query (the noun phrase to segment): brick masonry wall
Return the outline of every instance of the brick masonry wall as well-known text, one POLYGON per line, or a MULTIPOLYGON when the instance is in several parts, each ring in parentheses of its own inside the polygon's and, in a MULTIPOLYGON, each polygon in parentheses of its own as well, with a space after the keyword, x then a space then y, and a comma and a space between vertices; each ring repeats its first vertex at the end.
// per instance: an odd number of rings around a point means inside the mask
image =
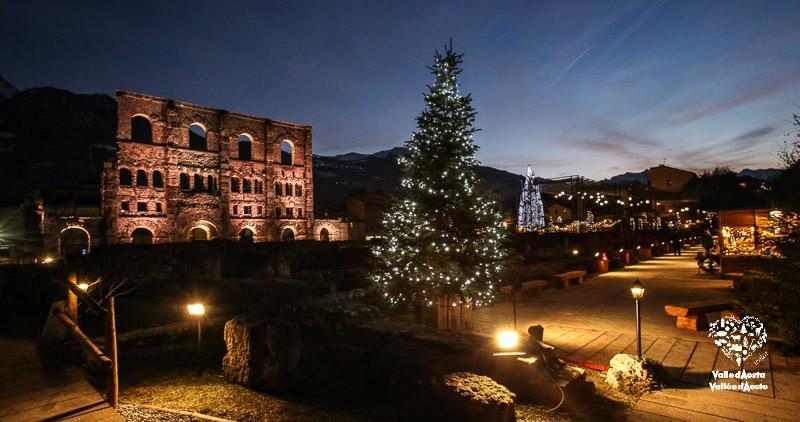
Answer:
MULTIPOLYGON (((313 203, 312 128, 308 126, 270 120, 147 95, 118 91, 118 152, 115 162, 106 164, 102 178, 103 214, 105 218, 109 243, 131 243, 134 230, 142 228, 152 233, 154 243, 189 241, 192 229, 200 227, 213 238, 238 239, 243 229, 251 229, 255 241, 279 240, 285 229, 291 230, 295 239, 318 239, 321 228, 315 225, 313 203), (132 141, 132 117, 143 116, 149 120, 152 130, 152 144, 132 141), (206 129, 207 151, 189 149, 190 127, 196 123, 206 129), (239 160, 239 137, 245 133, 251 140, 251 160, 239 160), (281 165, 281 141, 287 141, 293 146, 292 165, 281 165), (120 173, 123 169, 131 171, 133 181, 129 187, 120 185, 120 173), (137 186, 137 171, 145 171, 148 186, 137 186), (153 175, 158 170, 163 179, 163 187, 153 186, 153 175), (181 174, 188 176, 190 189, 181 188, 181 174), (232 179, 238 180, 239 192, 231 192, 232 179), (194 189, 197 176, 203 182, 203 190, 194 189), (276 195, 274 184, 281 183, 283 195, 276 195), (245 180, 251 187, 251 193, 243 192, 245 180), (288 183, 292 187, 291 195, 286 195, 285 188, 288 183), (281 208, 281 217, 276 217, 275 208, 281 208), (288 207, 294 214, 290 217, 285 216, 288 207), (261 188, 258 193, 254 189, 257 181, 261 188), (209 179, 215 187, 209 191, 209 179), (303 189, 298 196, 297 185, 303 189)), ((325 225, 333 240, 347 240, 346 223, 331 221, 325 225)))

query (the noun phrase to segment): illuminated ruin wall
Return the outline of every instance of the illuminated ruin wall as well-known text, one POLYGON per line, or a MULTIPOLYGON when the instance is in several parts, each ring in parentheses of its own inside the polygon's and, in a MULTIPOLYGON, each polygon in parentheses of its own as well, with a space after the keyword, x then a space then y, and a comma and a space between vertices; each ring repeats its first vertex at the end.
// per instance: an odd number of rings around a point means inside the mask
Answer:
POLYGON ((312 127, 283 122, 140 94, 118 91, 117 156, 115 162, 106 164, 102 177, 103 209, 109 243, 158 243, 221 238, 260 241, 288 239, 347 240, 347 223, 333 220, 315 222, 313 206, 312 127))

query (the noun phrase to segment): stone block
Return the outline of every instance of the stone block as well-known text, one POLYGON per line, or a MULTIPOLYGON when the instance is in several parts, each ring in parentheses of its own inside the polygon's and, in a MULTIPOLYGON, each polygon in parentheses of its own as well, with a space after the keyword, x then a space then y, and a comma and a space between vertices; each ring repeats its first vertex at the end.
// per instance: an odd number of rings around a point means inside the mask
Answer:
POLYGON ((227 322, 224 329, 224 337, 227 352, 223 359, 222 366, 224 376, 228 380, 251 388, 272 391, 284 391, 293 383, 299 364, 301 349, 300 333, 297 324, 279 320, 265 320, 253 321, 238 317, 227 322))
POLYGON ((516 420, 514 401, 515 395, 505 387, 497 383, 489 377, 482 376, 467 372, 458 372, 445 375, 437 385, 436 391, 441 404, 441 409, 444 415, 450 420, 485 422, 504 422, 516 420))

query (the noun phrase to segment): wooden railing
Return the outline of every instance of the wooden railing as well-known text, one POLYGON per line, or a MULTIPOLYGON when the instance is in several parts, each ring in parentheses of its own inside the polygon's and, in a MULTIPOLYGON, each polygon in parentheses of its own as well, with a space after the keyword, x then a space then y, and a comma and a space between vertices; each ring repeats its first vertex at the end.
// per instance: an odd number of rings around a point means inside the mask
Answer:
POLYGON ((55 308, 54 313, 55 318, 64 325, 71 336, 86 352, 88 356, 103 368, 107 374, 107 387, 106 400, 111 407, 118 408, 118 374, 115 308, 115 299, 113 295, 104 300, 105 307, 77 285, 77 277, 76 273, 71 273, 67 280, 61 281, 67 288, 66 312, 55 308), (104 346, 102 350, 83 332, 78 324, 78 299, 102 316, 104 320, 104 346))

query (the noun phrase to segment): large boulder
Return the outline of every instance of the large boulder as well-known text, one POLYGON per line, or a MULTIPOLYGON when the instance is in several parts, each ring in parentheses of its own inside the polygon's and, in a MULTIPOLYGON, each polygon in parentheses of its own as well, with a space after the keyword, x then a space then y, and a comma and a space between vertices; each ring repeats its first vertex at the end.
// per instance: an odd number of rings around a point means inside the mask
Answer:
POLYGON ((243 318, 237 318, 226 322, 224 329, 224 336, 227 352, 223 359, 222 368, 224 376, 230 381, 252 388, 270 391, 283 391, 291 385, 295 378, 300 359, 301 341, 299 327, 294 323, 275 319, 254 321, 243 318))
POLYGON ((617 354, 611 359, 609 368, 607 373, 606 382, 612 387, 618 390, 631 394, 637 395, 647 391, 650 387, 652 382, 652 376, 641 360, 632 355, 624 354, 617 354))
POLYGON ((515 395, 505 387, 497 383, 489 377, 482 376, 467 372, 458 372, 445 375, 438 384, 436 389, 441 403, 441 410, 448 419, 453 420, 484 422, 504 422, 516 420, 514 401, 515 395))

